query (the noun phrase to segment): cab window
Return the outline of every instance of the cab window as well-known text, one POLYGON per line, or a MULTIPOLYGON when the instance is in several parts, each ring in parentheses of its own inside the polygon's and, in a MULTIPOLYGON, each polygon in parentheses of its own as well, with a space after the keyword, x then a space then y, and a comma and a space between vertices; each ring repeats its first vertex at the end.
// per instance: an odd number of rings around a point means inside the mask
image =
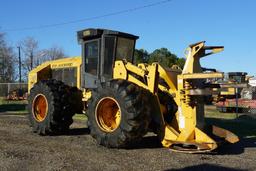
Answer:
POLYGON ((114 56, 115 41, 115 37, 111 36, 106 36, 104 42, 105 40, 104 45, 105 45, 104 49, 105 47, 104 54, 104 75, 107 76, 112 76, 112 72, 114 56))
POLYGON ((96 40, 94 41, 93 41, 85 43, 85 72, 95 75, 97 75, 98 71, 97 68, 98 70, 98 64, 99 48, 99 42, 100 41, 96 40))
POLYGON ((135 44, 134 40, 126 38, 118 37, 117 43, 116 56, 116 60, 126 59, 128 62, 132 62, 133 56, 134 42, 135 44))

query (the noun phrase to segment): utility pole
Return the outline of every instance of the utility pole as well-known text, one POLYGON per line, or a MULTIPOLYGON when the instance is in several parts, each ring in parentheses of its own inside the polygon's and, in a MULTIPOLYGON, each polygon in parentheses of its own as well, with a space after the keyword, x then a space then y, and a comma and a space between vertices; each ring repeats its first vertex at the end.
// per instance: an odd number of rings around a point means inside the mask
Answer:
POLYGON ((18 48, 18 52, 19 62, 19 83, 21 83, 21 59, 20 46, 16 47, 18 48))
POLYGON ((30 55, 31 61, 31 71, 33 68, 33 53, 32 51, 30 55))

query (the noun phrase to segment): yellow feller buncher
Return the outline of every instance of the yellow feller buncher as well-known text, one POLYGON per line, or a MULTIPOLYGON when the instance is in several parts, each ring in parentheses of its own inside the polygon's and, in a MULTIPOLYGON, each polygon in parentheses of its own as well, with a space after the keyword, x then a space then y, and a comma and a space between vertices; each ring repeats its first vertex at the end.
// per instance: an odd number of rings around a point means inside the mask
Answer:
POLYGON ((215 139, 221 139, 234 143, 238 141, 238 137, 229 131, 215 126, 206 125, 204 119, 204 97, 211 95, 211 86, 205 83, 207 79, 223 77, 223 73, 213 72, 203 72, 199 62, 200 58, 223 50, 222 46, 205 46, 205 42, 200 42, 189 46, 186 51, 186 62, 183 70, 172 68, 165 68, 157 63, 147 64, 142 63, 137 65, 133 64, 134 60, 133 56, 135 47, 135 43, 138 37, 127 33, 103 29, 86 29, 77 32, 78 41, 82 47, 82 57, 69 58, 46 62, 32 70, 29 74, 29 104, 28 106, 30 122, 33 130, 39 134, 55 134, 67 130, 73 121, 72 116, 76 113, 80 113, 85 112, 88 117, 88 126, 92 137, 96 139, 98 143, 106 147, 121 148, 125 148, 139 141, 147 132, 153 132, 157 134, 163 146, 176 151, 192 153, 212 151, 218 147, 218 143, 215 139))

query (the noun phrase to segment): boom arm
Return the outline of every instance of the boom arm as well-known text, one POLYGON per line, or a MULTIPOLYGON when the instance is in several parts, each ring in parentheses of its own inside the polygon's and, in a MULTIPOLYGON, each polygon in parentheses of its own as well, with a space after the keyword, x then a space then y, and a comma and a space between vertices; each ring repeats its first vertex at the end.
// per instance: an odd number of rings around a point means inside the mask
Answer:
MULTIPOLYGON (((161 136, 163 146, 168 147, 181 144, 190 144, 197 147, 199 151, 210 151, 217 148, 217 143, 203 131, 204 127, 204 96, 211 94, 211 91, 204 87, 204 80, 210 78, 223 78, 223 73, 216 72, 204 73, 200 65, 199 59, 202 57, 219 52, 223 50, 223 46, 209 46, 211 47, 204 46, 204 42, 199 42, 188 47, 187 59, 184 68, 182 72, 164 68, 157 63, 154 63, 150 65, 144 64, 140 64, 136 66, 128 62, 122 61, 116 61, 114 66, 113 77, 115 79, 123 79, 131 82, 150 91, 154 95, 155 99, 153 103, 157 103, 157 108, 152 115, 152 118, 157 118, 157 122, 160 126, 160 138, 161 136), (173 99, 178 107, 177 113, 165 113, 166 109, 162 109, 163 106, 160 101, 158 94, 158 90, 168 93, 173 99), (173 119, 171 124, 165 120, 165 115, 175 115, 174 119, 173 119)), ((226 130, 213 126, 212 129, 212 133, 218 136, 226 138, 227 137, 232 137, 232 142, 238 141, 238 137, 226 130), (217 130, 223 130, 221 131, 215 131, 217 130)))

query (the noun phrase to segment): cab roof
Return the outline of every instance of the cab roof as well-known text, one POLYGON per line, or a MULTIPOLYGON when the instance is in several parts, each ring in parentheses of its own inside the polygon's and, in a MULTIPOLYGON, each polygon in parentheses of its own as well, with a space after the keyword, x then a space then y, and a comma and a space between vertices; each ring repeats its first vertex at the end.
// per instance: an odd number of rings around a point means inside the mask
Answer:
POLYGON ((102 35, 107 35, 118 36, 126 38, 135 39, 135 40, 139 38, 140 37, 131 34, 118 31, 111 30, 98 28, 89 28, 87 29, 81 30, 77 32, 77 36, 78 42, 90 40, 102 37, 102 35))

